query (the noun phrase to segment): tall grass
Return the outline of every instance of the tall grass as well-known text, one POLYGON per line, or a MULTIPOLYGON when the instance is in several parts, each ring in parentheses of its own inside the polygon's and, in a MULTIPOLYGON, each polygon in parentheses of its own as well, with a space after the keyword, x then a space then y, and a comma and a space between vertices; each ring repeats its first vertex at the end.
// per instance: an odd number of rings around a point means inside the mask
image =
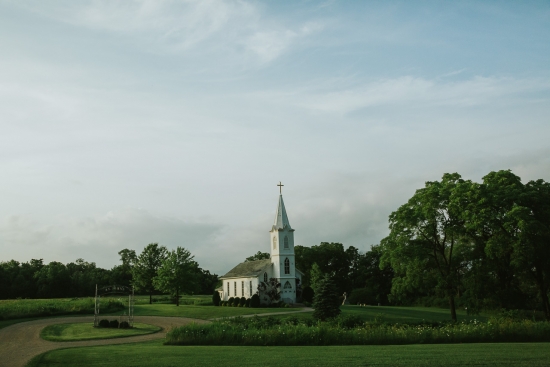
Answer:
POLYGON ((420 324, 414 325, 404 324, 360 323, 348 320, 310 324, 292 321, 286 321, 267 326, 254 320, 247 321, 244 319, 235 321, 224 320, 205 325, 192 324, 187 326, 172 329, 167 335, 165 344, 174 345, 229 345, 252 346, 305 346, 414 344, 461 343, 492 342, 533 342, 550 341, 550 323, 546 322, 503 320, 494 320, 484 323, 476 321, 459 323, 429 324, 420 324))
MULTIPOLYGON (((82 298, 80 299, 32 299, 10 300, 0 300, 0 320, 48 316, 72 314, 94 314, 94 298, 82 298)), ((114 312, 120 310, 125 309, 125 305, 121 300, 110 298, 101 298, 101 313, 114 312)))

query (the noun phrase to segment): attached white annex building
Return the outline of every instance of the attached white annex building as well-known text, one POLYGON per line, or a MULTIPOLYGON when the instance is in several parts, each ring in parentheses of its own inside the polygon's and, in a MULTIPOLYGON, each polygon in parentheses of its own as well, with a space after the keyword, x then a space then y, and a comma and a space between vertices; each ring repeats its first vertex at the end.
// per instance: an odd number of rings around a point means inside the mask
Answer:
POLYGON ((267 282, 270 278, 274 278, 278 279, 281 286, 281 299, 287 303, 296 303, 297 299, 297 285, 301 284, 302 274, 295 266, 294 239, 294 229, 291 228, 283 201, 282 194, 280 194, 274 223, 270 231, 270 237, 271 259, 244 262, 237 265, 226 274, 220 278, 223 282, 222 288, 218 288, 222 300, 227 300, 231 297, 242 297, 249 298, 257 292, 260 282, 267 282))

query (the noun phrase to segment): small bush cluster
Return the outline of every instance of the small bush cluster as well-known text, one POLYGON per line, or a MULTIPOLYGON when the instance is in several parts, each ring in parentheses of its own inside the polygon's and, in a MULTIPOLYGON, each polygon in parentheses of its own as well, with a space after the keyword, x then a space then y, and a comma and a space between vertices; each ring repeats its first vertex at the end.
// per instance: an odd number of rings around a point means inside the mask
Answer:
POLYGON ((98 326, 101 328, 120 328, 125 329, 130 327, 129 323, 125 321, 118 323, 120 322, 116 319, 112 320, 103 319, 99 321, 98 326))
MULTIPOLYGON (((256 308, 264 306, 260 304, 260 300, 258 295, 254 294, 251 298, 239 297, 231 297, 226 301, 219 300, 218 304, 219 306, 226 307, 245 307, 256 308)), ((280 302, 275 302, 270 305, 264 307, 290 307, 282 301, 278 301, 280 302)))
POLYGON ((176 345, 206 345, 281 346, 363 345, 417 344, 496 342, 550 342, 550 322, 543 322, 503 320, 497 322, 491 321, 483 323, 477 321, 457 323, 428 324, 422 325, 371 323, 363 321, 351 316, 340 316, 325 322, 290 317, 282 320, 270 317, 238 318, 219 321, 204 325, 193 324, 173 329, 168 333, 165 344, 176 345))

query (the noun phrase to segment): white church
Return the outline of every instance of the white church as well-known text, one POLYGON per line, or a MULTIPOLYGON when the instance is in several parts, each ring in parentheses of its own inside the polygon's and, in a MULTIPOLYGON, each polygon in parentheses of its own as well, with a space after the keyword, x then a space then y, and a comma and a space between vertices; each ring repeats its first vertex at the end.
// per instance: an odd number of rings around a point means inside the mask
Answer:
MULTIPOLYGON (((227 301, 231 297, 241 297, 250 298, 257 292, 260 282, 266 282, 271 278, 276 278, 281 285, 280 292, 281 300, 287 303, 296 303, 297 299, 297 287, 301 282, 302 278, 302 274, 295 266, 294 239, 294 230, 290 225, 283 200, 282 193, 280 193, 274 223, 270 231, 270 240, 271 258, 262 260, 244 262, 237 265, 226 274, 220 278, 223 282, 222 287, 217 289, 220 293, 221 300, 227 301)), ((280 182, 279 187, 283 186, 280 182)))

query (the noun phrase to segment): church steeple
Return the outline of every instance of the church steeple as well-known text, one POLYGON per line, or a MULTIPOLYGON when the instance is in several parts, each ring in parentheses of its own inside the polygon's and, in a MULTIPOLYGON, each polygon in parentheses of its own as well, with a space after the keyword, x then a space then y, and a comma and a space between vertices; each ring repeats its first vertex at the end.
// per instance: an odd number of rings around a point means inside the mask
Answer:
POLYGON ((274 223, 270 232, 271 261, 273 265, 273 277, 279 280, 282 287, 281 292, 281 296, 286 303, 296 303, 296 273, 295 264, 294 241, 294 230, 290 225, 282 196, 282 184, 279 182, 280 193, 274 223))
POLYGON ((292 230, 288 218, 284 204, 283 197, 282 199, 282 194, 280 194, 274 223, 272 230, 281 230, 285 229, 292 230))

